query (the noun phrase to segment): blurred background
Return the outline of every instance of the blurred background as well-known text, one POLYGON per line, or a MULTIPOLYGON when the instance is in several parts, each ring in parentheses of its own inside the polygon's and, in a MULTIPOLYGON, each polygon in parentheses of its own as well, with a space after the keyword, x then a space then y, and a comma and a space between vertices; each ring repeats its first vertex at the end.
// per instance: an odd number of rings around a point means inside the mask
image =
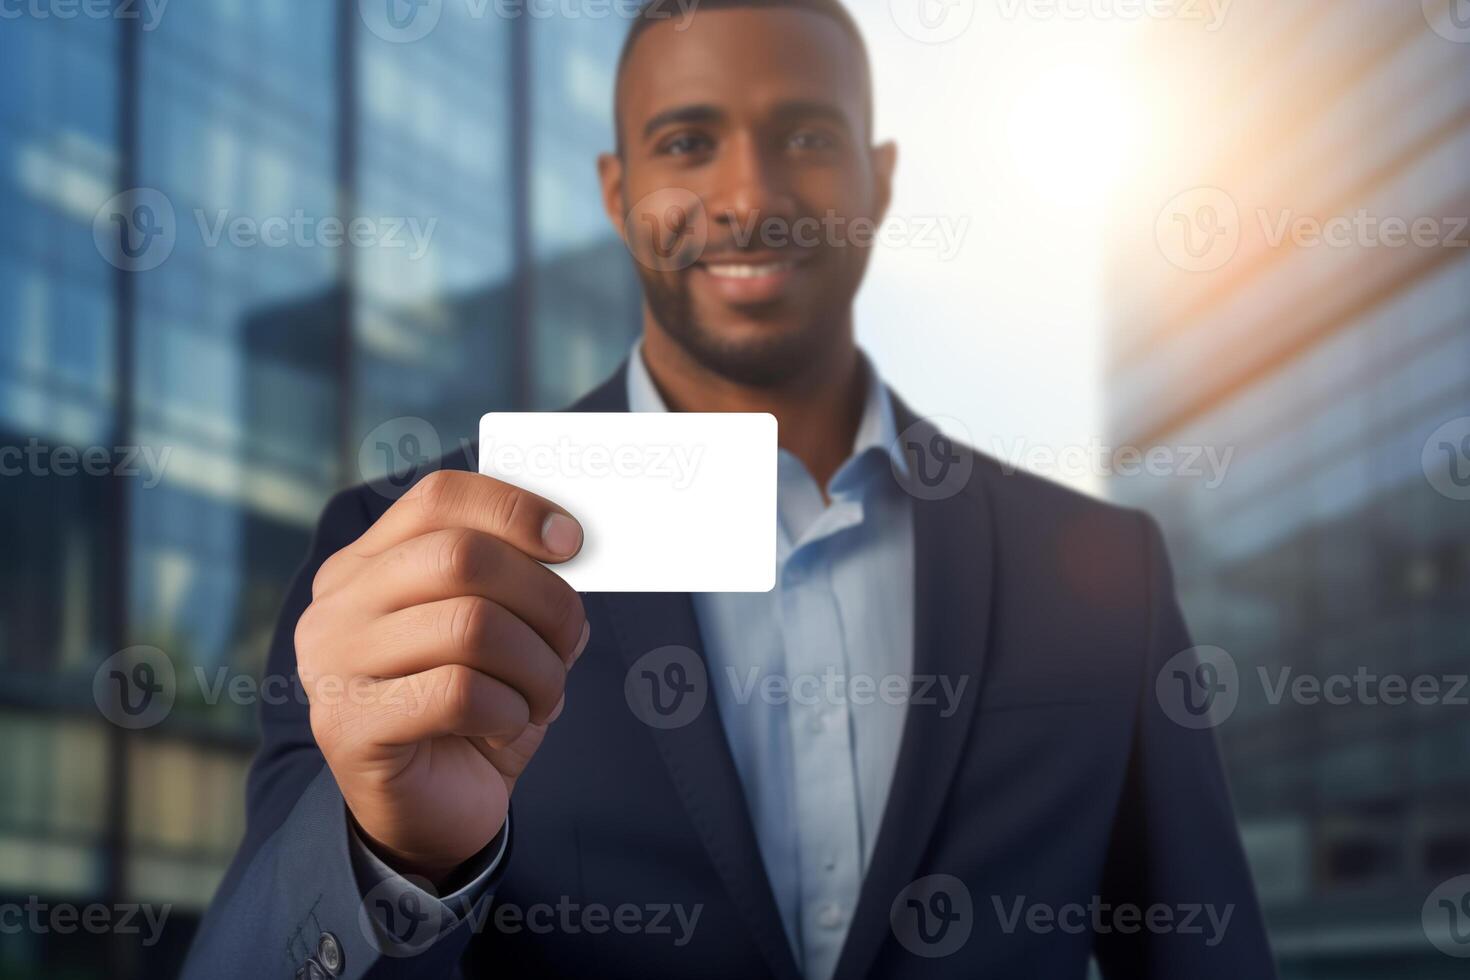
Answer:
MULTIPOLYGON (((171 976, 242 831, 244 773, 253 748, 259 676, 278 604, 332 491, 459 445, 488 410, 561 407, 616 367, 638 329, 638 292, 626 253, 600 212, 592 160, 610 144, 611 83, 628 7, 595 0, 334 0, 6 0, 0 21, 0 671, 0 977, 171 976), (100 711, 113 657, 139 645, 164 651, 173 699, 163 718, 100 711), (103 905, 112 928, 16 927, 26 910, 103 905)), ((859 302, 860 338, 890 382, 918 409, 1002 461, 1154 513, 1164 526, 1195 641, 1223 649, 1239 678, 1218 730, 1283 977, 1367 980, 1464 976, 1470 926, 1434 899, 1469 890, 1470 790, 1470 308, 1470 0, 849 0, 873 49, 880 135, 901 144, 894 213, 859 302), (1332 700, 1281 685, 1303 676, 1349 694, 1332 700), (1437 692, 1392 704, 1388 676, 1437 692)))

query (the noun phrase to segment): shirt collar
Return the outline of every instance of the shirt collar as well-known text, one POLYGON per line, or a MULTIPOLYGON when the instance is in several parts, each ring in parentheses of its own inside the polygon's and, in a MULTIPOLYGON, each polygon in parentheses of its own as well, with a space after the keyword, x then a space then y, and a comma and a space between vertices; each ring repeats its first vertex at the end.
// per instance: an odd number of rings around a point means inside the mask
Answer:
MULTIPOLYGON (((886 455, 897 473, 908 477, 908 464, 906 456, 899 444, 892 398, 871 360, 864 354, 862 358, 868 383, 864 406, 849 462, 874 451, 886 455)), ((626 386, 630 412, 666 412, 667 408, 644 363, 641 339, 636 341, 628 359, 626 386)))

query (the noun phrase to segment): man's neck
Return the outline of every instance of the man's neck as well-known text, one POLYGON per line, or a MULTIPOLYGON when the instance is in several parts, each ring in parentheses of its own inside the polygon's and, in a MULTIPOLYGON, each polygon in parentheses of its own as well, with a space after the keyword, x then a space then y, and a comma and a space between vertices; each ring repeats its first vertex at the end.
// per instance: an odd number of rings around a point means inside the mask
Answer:
POLYGON ((778 420, 779 444, 803 463, 825 495, 828 482, 851 452, 860 423, 867 389, 862 361, 849 332, 845 342, 818 358, 778 386, 763 388, 741 385, 706 369, 658 326, 645 327, 642 349, 646 369, 670 411, 707 412, 768 412, 778 420))

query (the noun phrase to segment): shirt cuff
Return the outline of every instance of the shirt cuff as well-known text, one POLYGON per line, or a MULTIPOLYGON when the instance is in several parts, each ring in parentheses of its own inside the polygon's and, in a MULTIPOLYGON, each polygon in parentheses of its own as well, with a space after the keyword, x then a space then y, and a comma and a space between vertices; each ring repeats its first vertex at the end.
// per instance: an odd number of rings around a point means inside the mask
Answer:
POLYGON ((503 860, 510 835, 510 816, 508 812, 505 822, 499 834, 499 846, 493 848, 493 855, 471 881, 445 896, 435 895, 394 871, 363 843, 350 819, 348 828, 352 861, 360 886, 365 894, 371 891, 397 902, 399 897, 407 894, 417 898, 430 897, 441 904, 454 923, 458 922, 481 897, 489 880, 503 860))

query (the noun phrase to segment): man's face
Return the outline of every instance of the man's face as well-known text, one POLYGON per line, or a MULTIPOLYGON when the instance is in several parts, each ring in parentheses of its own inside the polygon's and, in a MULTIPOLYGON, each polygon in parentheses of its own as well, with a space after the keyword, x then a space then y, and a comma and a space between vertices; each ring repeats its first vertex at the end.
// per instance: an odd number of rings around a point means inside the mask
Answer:
POLYGON ((689 19, 653 25, 637 40, 626 65, 619 97, 622 154, 600 159, 605 207, 629 243, 653 319, 705 368, 739 383, 757 386, 779 385, 850 330, 850 307, 866 266, 869 248, 887 205, 894 147, 870 148, 866 119, 866 82, 855 42, 831 19, 809 12, 757 8, 703 11, 689 19))

